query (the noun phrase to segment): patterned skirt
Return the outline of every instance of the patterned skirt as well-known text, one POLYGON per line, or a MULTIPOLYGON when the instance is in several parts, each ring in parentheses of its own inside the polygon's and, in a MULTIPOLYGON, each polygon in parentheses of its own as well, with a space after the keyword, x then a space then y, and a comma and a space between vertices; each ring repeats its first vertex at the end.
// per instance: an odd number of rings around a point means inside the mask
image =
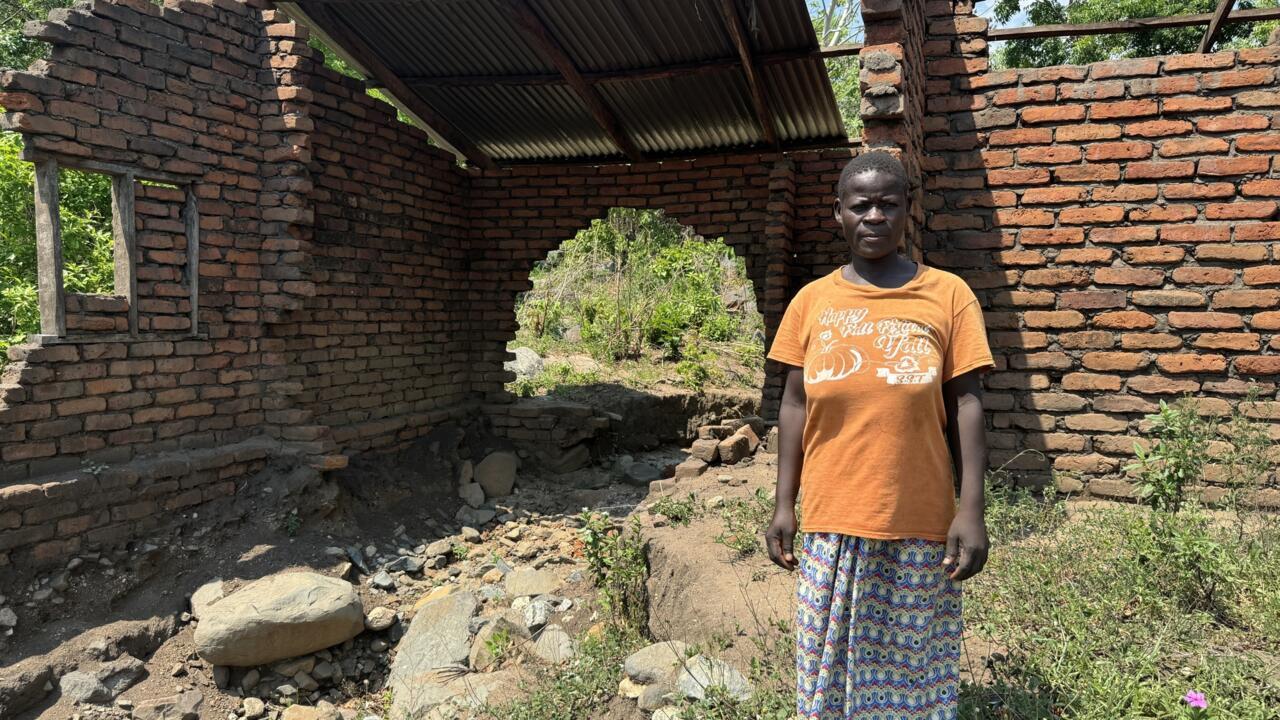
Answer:
POLYGON ((918 539, 874 540, 833 533, 805 533, 799 560, 797 624, 798 717, 807 720, 951 720, 957 717, 958 669, 962 633, 961 592, 942 567, 946 544, 918 539))

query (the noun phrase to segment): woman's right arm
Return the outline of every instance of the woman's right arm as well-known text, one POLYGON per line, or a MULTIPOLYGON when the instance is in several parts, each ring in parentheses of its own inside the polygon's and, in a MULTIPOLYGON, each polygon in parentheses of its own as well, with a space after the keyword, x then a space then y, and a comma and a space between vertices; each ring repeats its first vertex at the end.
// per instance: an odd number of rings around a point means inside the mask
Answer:
POLYGON ((773 519, 766 533, 766 544, 770 558, 774 563, 787 570, 793 570, 797 565, 793 550, 793 543, 797 528, 795 505, 798 494, 803 457, 802 440, 806 417, 806 400, 802 368, 788 366, 779 415, 779 428, 778 472, 773 519))

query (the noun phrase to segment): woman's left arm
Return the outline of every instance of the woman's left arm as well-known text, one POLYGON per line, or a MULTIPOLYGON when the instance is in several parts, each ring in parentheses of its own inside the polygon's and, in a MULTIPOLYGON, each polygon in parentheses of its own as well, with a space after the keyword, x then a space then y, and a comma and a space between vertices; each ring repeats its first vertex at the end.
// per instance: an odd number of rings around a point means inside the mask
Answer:
POLYGON ((952 566, 951 579, 961 581, 979 573, 986 563, 989 546, 984 517, 984 493, 985 473, 988 462, 980 371, 974 370, 955 377, 943 385, 947 424, 948 441, 961 487, 959 507, 948 534, 945 565, 952 566))

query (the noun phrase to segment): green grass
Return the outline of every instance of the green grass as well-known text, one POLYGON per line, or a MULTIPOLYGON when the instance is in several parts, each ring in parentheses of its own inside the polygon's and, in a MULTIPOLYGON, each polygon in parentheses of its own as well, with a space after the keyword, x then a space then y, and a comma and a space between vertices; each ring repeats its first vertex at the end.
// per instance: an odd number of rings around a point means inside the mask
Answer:
POLYGON ((679 526, 687 525, 695 518, 701 516, 703 508, 691 492, 685 499, 678 499, 674 496, 664 496, 649 506, 650 512, 662 514, 667 517, 672 525, 679 526))
POLYGON ((714 539, 719 543, 733 550, 742 558, 763 552, 763 534, 773 514, 773 498, 762 488, 758 488, 749 498, 738 498, 727 500, 720 512, 724 530, 714 539))

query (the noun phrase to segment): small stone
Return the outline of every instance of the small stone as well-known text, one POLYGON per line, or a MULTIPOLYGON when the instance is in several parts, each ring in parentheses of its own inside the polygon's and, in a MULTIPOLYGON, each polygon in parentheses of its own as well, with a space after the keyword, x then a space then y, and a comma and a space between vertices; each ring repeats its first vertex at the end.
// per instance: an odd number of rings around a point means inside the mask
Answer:
POLYGON ((572 639, 563 629, 555 625, 550 625, 545 628, 532 645, 530 650, 534 656, 550 664, 561 664, 571 661, 576 654, 572 639))
POLYGON ((480 543, 482 539, 481 534, 477 529, 469 526, 464 526, 461 530, 461 536, 464 541, 470 543, 480 543))
POLYGON ((396 612, 386 607, 377 607, 370 611, 365 618, 365 628, 374 632, 381 632, 391 627, 397 619, 396 612))
POLYGON ((452 542, 443 539, 432 542, 427 546, 424 554, 429 557, 447 555, 452 552, 452 542))
POLYGON ((290 684, 286 683, 277 687, 275 691, 277 695, 287 698, 296 696, 298 693, 298 688, 290 684))
POLYGON ((380 571, 371 579, 370 584, 374 587, 388 591, 394 591, 396 587, 396 583, 389 573, 384 570, 380 571))
POLYGON ((337 673, 337 668, 331 663, 327 661, 323 661, 318 663, 310 674, 317 682, 324 682, 333 679, 337 673))
POLYGON ((280 720, 342 720, 342 715, 335 706, 326 701, 320 701, 316 706, 310 707, 299 705, 290 705, 280 717, 280 720))
POLYGON ((714 496, 708 500, 707 504, 710 509, 718 509, 722 507, 727 503, 723 496, 714 496))
POLYGON ((489 584, 501 582, 504 578, 504 574, 499 568, 493 568, 484 573, 481 577, 482 581, 489 584))
POLYGON ((380 639, 374 639, 370 644, 370 649, 376 653, 381 653, 386 651, 389 646, 387 642, 379 638, 380 639))
POLYGON ((136 720, 200 720, 200 709, 203 703, 203 696, 199 691, 191 690, 176 695, 149 701, 142 701, 134 708, 132 717, 136 720))
POLYGON ((299 672, 291 678, 300 691, 309 692, 317 690, 319 686, 315 679, 311 677, 308 673, 303 672, 299 672))
POLYGON ((515 481, 519 460, 514 453, 503 451, 498 451, 486 456, 474 469, 475 480, 483 489, 486 497, 504 497, 511 494, 515 481))
POLYGON ((535 596, 553 593, 560 587, 560 581, 556 574, 548 570, 519 569, 508 574, 505 578, 505 587, 508 594, 514 597, 527 596, 535 596))
POLYGON ((497 514, 495 510, 483 507, 479 508, 472 508, 468 506, 464 506, 457 511, 454 518, 461 523, 477 527, 482 527, 487 524, 495 518, 497 514))
POLYGON ((78 557, 76 558, 72 558, 68 563, 66 567, 67 571, 73 571, 77 569, 83 565, 84 560, 78 557))
POLYGON ((241 709, 246 720, 256 720, 264 715, 266 711, 265 703, 260 699, 253 697, 248 697, 243 700, 241 709))
POLYGON ((523 618, 525 626, 532 632, 536 632, 547 624, 550 608, 546 602, 539 600, 534 600, 527 605, 523 611, 523 618))
POLYGON ((634 682, 629 678, 624 676, 619 684, 618 695, 625 698, 631 699, 635 699, 640 697, 644 690, 644 686, 634 682))
POLYGON ((10 608, 0 608, 0 627, 9 628, 16 627, 18 621, 16 613, 10 608))
POLYGON ((50 579, 49 584, 52 589, 57 592, 64 592, 69 588, 68 575, 65 571, 54 574, 50 579))
POLYGON ((458 497, 471 508, 478 508, 482 506, 486 499, 485 492, 481 485, 475 482, 469 482, 458 486, 458 497))
POLYGON ((687 659, 677 676, 675 684, 680 693, 689 699, 700 700, 705 698, 707 689, 716 686, 722 687, 730 696, 740 700, 748 700, 754 691, 752 684, 735 669, 722 661, 701 655, 687 659))
POLYGON ((47 600, 53 595, 53 589, 45 587, 35 591, 32 595, 32 601, 39 603, 47 600))
POLYGON ((672 707, 663 707, 654 711, 651 720, 680 720, 679 709, 672 707))
POLYGON ((63 676, 59 681, 59 688, 62 696, 75 704, 109 702, 112 698, 112 692, 92 674, 80 671, 73 671, 63 676))
POLYGON ((171 677, 180 677, 187 674, 187 669, 183 663, 179 662, 174 664, 170 669, 169 673, 171 677))
POLYGON ((631 654, 624 661, 624 674, 639 684, 649 684, 672 681, 682 666, 687 656, 688 645, 680 641, 663 641, 654 643, 631 654))
POLYGON ((643 691, 637 699, 637 705, 639 709, 647 711, 654 711, 665 706, 679 698, 668 684, 659 683, 645 686, 643 691))
POLYGON ((240 682, 240 686, 243 692, 247 693, 253 690, 258 684, 260 680, 260 672, 256 669, 249 669, 242 678, 240 682))
POLYGON ((305 673, 311 672, 315 665, 315 658, 312 656, 304 656, 276 664, 272 667, 272 671, 277 674, 284 677, 290 677, 300 672, 305 673))
POLYGON ((212 672, 215 685, 220 689, 224 689, 229 685, 230 675, 229 668, 225 666, 215 666, 212 672))

